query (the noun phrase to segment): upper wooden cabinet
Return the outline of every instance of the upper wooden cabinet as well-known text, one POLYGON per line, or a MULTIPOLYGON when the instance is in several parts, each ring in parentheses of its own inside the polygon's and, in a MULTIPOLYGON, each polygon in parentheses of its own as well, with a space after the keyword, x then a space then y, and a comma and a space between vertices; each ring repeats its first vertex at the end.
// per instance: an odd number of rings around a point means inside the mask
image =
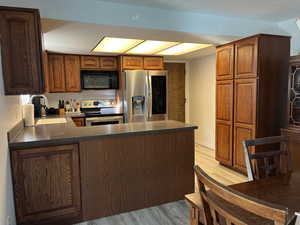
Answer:
POLYGON ((122 69, 125 70, 143 70, 144 68, 144 64, 143 57, 135 56, 122 56, 122 69))
POLYGON ((65 64, 65 72, 66 88, 65 88, 67 92, 80 92, 81 90, 80 70, 80 57, 75 55, 66 55, 64 56, 65 64))
POLYGON ((49 79, 49 91, 52 92, 65 92, 66 90, 66 80, 65 73, 64 56, 62 55, 52 55, 52 54, 48 56, 49 79))
POLYGON ((77 145, 64 145, 60 146, 46 147, 17 150, 12 151, 12 164, 17 220, 18 224, 22 224, 26 225, 47 223, 56 224, 56 222, 66 220, 75 222, 81 220, 81 200, 79 162, 79 154, 77 145))
POLYGON ((84 69, 99 69, 100 65, 99 57, 97 56, 81 56, 81 68, 84 69))
POLYGON ((258 56, 258 37, 248 39, 235 43, 235 78, 248 78, 255 77, 257 76, 258 56))
POLYGON ((163 70, 164 68, 164 62, 162 57, 144 57, 144 69, 147 70, 163 70))
POLYGON ((234 62, 234 44, 218 48, 216 52, 216 57, 217 61, 216 66, 217 80, 231 79, 233 78, 234 62))
POLYGON ((99 57, 100 62, 99 63, 100 69, 107 70, 117 70, 118 68, 117 62, 117 58, 115 57, 99 57))
POLYGON ((43 81, 42 54, 41 36, 39 11, 35 9, 24 9, 5 7, 0 7, 0 23, 1 49, 4 86, 6 95, 29 94, 38 94, 44 91, 43 81))
POLYGON ((290 37, 260 34, 221 46, 217 47, 216 78, 217 79, 216 88, 216 159, 223 164, 233 166, 240 171, 245 172, 244 152, 243 150, 242 141, 249 139, 280 135, 280 128, 284 126, 286 114, 288 77, 288 63, 290 52, 290 37))

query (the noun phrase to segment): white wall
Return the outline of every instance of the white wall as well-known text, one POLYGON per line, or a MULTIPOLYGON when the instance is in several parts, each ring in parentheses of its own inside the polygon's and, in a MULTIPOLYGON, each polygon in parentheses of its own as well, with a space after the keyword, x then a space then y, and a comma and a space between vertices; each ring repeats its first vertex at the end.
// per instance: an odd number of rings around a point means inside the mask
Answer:
POLYGON ((190 82, 189 86, 190 88, 189 92, 190 116, 189 118, 191 123, 200 126, 196 132, 196 138, 195 140, 197 144, 200 144, 212 149, 215 149, 215 94, 216 78, 215 63, 216 61, 215 54, 191 60, 189 64, 190 64, 190 77, 189 75, 190 82))
POLYGON ((4 96, 3 80, 2 76, 2 72, 1 57, 0 58, 0 116, 1 120, 0 124, 0 225, 8 225, 7 220, 9 216, 11 221, 10 225, 15 224, 15 218, 13 198, 11 176, 11 171, 10 166, 9 153, 7 141, 7 131, 9 130, 17 123, 21 120, 20 100, 20 96, 4 96))

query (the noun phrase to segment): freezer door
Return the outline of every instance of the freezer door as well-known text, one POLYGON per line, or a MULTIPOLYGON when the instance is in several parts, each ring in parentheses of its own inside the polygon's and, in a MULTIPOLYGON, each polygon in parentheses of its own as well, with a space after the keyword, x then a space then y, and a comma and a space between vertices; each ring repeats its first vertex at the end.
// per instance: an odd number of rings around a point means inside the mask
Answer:
POLYGON ((147 72, 143 70, 133 70, 131 71, 125 71, 124 76, 125 74, 125 83, 124 104, 125 123, 132 122, 139 122, 148 120, 148 85, 147 72))
POLYGON ((168 80, 167 71, 149 71, 148 74, 149 92, 148 90, 149 95, 148 116, 148 120, 164 120, 168 118, 168 80))

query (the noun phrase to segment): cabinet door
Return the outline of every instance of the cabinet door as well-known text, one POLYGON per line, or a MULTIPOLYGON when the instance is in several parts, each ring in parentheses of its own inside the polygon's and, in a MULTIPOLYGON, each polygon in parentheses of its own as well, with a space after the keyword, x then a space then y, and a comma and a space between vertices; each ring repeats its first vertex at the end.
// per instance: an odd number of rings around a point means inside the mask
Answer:
POLYGON ((115 57, 101 57, 99 58, 100 62, 99 61, 100 65, 100 69, 107 70, 116 70, 118 69, 117 64, 117 58, 115 57))
POLYGON ((161 57, 144 57, 144 69, 147 70, 163 70, 164 68, 163 58, 161 57))
POLYGON ((258 54, 257 56, 258 48, 258 39, 256 38, 251 38, 253 39, 248 39, 240 41, 235 44, 235 78, 247 78, 256 77, 257 75, 257 64, 258 58, 257 60, 258 54))
POLYGON ((217 121, 216 124, 216 160, 223 164, 230 166, 232 166, 232 142, 233 136, 232 138, 233 132, 232 128, 233 124, 232 121, 217 121))
POLYGON ((234 98, 233 93, 234 90, 233 85, 233 80, 225 80, 223 81, 217 81, 216 90, 216 119, 219 120, 229 121, 233 121, 233 102, 234 98))
POLYGON ((39 23, 40 18, 37 10, 26 9, 25 11, 17 10, 0 10, 0 24, 1 48, 4 86, 5 90, 5 94, 9 95, 24 94, 32 94, 43 93, 43 83, 42 60, 41 33, 39 23))
POLYGON ((232 79, 233 79, 234 58, 234 45, 228 45, 230 46, 226 46, 218 48, 217 47, 216 58, 216 66, 217 80, 232 79))
POLYGON ((143 57, 133 56, 123 56, 122 59, 122 64, 123 70, 142 70, 144 69, 143 64, 143 57))
POLYGON ((50 92, 65 92, 66 90, 65 79, 65 75, 64 56, 62 55, 49 55, 48 59, 49 75, 49 80, 50 92))
POLYGON ((12 152, 12 162, 14 186, 17 220, 18 224, 43 224, 43 222, 51 222, 69 219, 80 218, 81 214, 81 204, 80 185, 78 145, 65 145, 59 146, 39 148, 16 150, 12 152))
POLYGON ((256 95, 257 97, 256 88, 257 80, 255 79, 238 79, 240 80, 235 80, 235 110, 234 115, 236 124, 237 123, 242 123, 251 125, 256 123, 256 95))
POLYGON ((64 56, 65 62, 65 68, 66 86, 66 91, 69 92, 79 92, 81 91, 80 74, 80 58, 79 56, 71 55, 66 55, 64 56))
POLYGON ((245 162, 245 157, 242 141, 252 139, 256 138, 255 137, 254 126, 248 125, 239 124, 235 124, 234 129, 234 141, 233 166, 241 171, 245 173, 247 172, 245 162))
POLYGON ((100 69, 100 65, 99 58, 98 56, 81 56, 81 68, 84 69, 100 69))

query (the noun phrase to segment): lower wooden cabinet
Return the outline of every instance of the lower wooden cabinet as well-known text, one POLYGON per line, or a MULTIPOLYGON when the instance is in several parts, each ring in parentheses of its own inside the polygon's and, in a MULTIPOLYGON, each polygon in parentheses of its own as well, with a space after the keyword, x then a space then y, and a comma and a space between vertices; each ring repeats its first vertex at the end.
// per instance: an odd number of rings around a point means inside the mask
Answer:
POLYGON ((56 146, 17 150, 13 150, 11 154, 12 162, 13 177, 17 223, 22 225, 45 224, 68 224, 80 221, 81 215, 81 195, 80 186, 79 163, 78 145, 63 145, 61 146, 56 146))
POLYGON ((245 156, 242 141, 246 140, 253 139, 255 138, 254 131, 253 127, 248 125, 242 124, 235 124, 234 129, 234 141, 233 160, 233 167, 245 173, 247 172, 245 162, 245 156))
POLYGON ((223 164, 230 166, 232 165, 232 122, 230 121, 217 121, 216 126, 216 159, 223 164))

